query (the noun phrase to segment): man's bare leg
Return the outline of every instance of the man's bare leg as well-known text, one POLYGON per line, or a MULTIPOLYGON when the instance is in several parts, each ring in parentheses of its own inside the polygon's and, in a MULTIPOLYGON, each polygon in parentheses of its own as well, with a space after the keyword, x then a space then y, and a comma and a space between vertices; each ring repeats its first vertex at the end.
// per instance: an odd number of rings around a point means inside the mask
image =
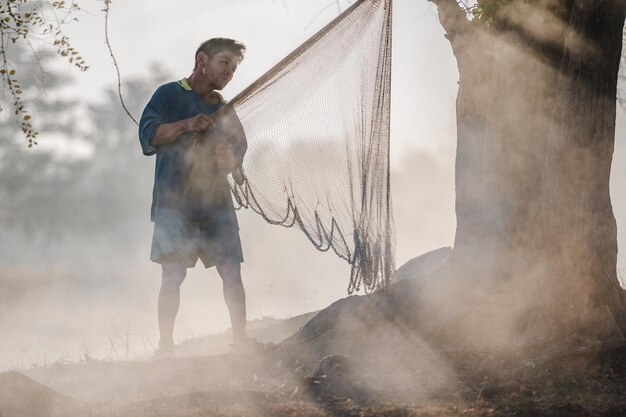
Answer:
POLYGON ((172 351, 174 345, 173 334, 175 320, 180 304, 180 286, 184 280, 186 275, 186 267, 175 263, 164 263, 162 266, 162 282, 158 302, 158 316, 160 336, 159 345, 159 350, 163 352, 168 352, 172 351))
POLYGON ((231 324, 233 332, 233 344, 243 343, 246 339, 246 303, 245 292, 242 281, 241 274, 241 267, 240 263, 233 262, 221 264, 216 266, 218 272, 223 282, 223 288, 224 298, 230 314, 231 324))

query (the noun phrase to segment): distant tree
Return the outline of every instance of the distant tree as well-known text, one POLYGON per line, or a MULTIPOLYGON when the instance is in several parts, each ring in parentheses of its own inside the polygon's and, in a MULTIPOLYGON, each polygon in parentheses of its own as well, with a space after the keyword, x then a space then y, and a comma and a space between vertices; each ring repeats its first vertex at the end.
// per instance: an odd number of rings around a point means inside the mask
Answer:
MULTIPOLYGON (((38 113, 42 138, 58 138, 65 143, 66 155, 58 156, 59 149, 49 147, 30 150, 23 145, 19 122, 9 115, 0 118, 0 127, 4 134, 4 140, 0 142, 0 226, 5 233, 0 238, 0 247, 18 246, 32 249, 32 242, 39 240, 47 243, 46 252, 58 251, 62 241, 85 242, 106 241, 108 247, 116 247, 123 253, 124 243, 133 240, 122 237, 136 235, 136 230, 147 221, 145 212, 151 193, 151 159, 142 156, 136 135, 136 126, 122 111, 116 91, 112 89, 105 90, 97 104, 80 103, 58 97, 57 91, 71 81, 67 76, 60 77, 53 70, 47 73, 46 94, 30 94, 31 90, 40 91, 36 73, 25 69, 34 66, 34 57, 21 46, 11 49, 11 59, 17 70, 22 70, 24 91, 32 98, 29 102, 32 110, 38 113), (86 151, 79 156, 72 156, 71 148, 77 146, 86 151), (146 164, 145 169, 137 169, 137 164, 146 164), (81 124, 74 122, 80 117, 81 124)), ((131 111, 138 112, 147 101, 153 88, 165 79, 163 74, 155 72, 153 77, 136 81, 131 79, 127 84, 130 100, 128 104, 131 111)), ((43 54, 40 58, 45 66, 50 56, 43 54)))
MULTIPOLYGON (((56 212, 55 205, 59 204, 62 191, 72 188, 74 183, 80 180, 81 175, 76 175, 85 167, 81 161, 55 158, 55 152, 39 149, 28 154, 23 144, 22 122, 5 113, 0 119, 0 128, 4 134, 0 145, 0 222, 4 230, 17 230, 26 235, 32 235, 40 231, 46 231, 46 219, 54 223, 51 217, 44 214, 56 212)), ((75 121, 77 117, 77 104, 74 100, 57 97, 56 92, 69 82, 66 77, 57 77, 54 72, 46 73, 46 89, 42 91, 40 83, 41 72, 32 69, 48 62, 49 56, 44 54, 36 58, 23 45, 17 45, 6 53, 16 71, 22 74, 21 84, 23 92, 32 98, 29 103, 31 110, 39 113, 39 128, 48 135, 70 140, 77 137, 78 133, 75 121)))

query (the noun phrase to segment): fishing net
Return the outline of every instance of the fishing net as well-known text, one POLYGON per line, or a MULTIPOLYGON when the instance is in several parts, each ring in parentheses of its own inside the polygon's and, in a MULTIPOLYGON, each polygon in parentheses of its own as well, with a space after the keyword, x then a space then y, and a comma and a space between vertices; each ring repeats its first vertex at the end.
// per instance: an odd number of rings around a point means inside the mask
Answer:
POLYGON ((391 54, 391 0, 365 0, 357 2, 231 101, 228 106, 235 110, 247 138, 247 151, 243 164, 243 177, 229 180, 237 206, 253 209, 269 223, 289 227, 298 226, 318 250, 325 251, 332 250, 352 265, 348 292, 363 289, 367 292, 386 287, 394 270, 394 233, 390 189, 389 151, 391 54))

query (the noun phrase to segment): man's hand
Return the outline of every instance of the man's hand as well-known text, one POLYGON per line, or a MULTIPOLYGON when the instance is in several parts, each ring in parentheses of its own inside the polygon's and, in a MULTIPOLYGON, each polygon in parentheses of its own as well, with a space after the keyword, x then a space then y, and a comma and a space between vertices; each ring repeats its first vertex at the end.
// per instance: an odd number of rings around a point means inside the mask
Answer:
POLYGON ((185 131, 200 132, 205 130, 210 127, 214 126, 216 122, 215 119, 205 114, 201 113, 194 117, 184 120, 185 131))

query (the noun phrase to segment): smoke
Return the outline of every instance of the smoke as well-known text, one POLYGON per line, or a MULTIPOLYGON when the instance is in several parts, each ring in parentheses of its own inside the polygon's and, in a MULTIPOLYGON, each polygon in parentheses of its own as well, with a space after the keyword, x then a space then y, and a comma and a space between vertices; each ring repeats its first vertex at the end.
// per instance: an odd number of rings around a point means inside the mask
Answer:
MULTIPOLYGON (((16 177, 13 188, 22 191, 10 199, 14 207, 3 235, 0 323, 7 337, 3 339, 1 367, 12 368, 81 358, 83 354, 102 359, 142 358, 151 355, 157 341, 156 302, 160 280, 160 267, 148 260, 152 231, 149 214, 153 161, 141 156, 132 128, 122 128, 124 140, 112 140, 118 144, 99 147, 92 158, 75 166, 69 162, 57 161, 59 175, 54 169, 48 178, 81 176, 80 182, 72 183, 53 181, 38 185, 36 175, 16 177)), ((249 319, 265 316, 286 317, 321 309, 346 295, 350 266, 333 254, 317 252, 298 228, 287 229, 266 224, 259 216, 248 210, 239 210, 238 215, 245 261, 241 267, 248 298, 249 319)), ((395 213, 398 230, 398 258, 401 262, 429 249, 451 244, 454 228, 452 169, 450 159, 421 152, 405 154, 393 172, 395 213)), ((175 342, 225 330, 230 324, 222 296, 221 281, 214 269, 206 270, 200 264, 190 270, 181 290, 182 301, 175 332, 175 342)), ((101 116, 118 109, 114 96, 110 102, 93 110, 101 116)), ((34 155, 20 152, 14 158, 28 164, 34 155)))

